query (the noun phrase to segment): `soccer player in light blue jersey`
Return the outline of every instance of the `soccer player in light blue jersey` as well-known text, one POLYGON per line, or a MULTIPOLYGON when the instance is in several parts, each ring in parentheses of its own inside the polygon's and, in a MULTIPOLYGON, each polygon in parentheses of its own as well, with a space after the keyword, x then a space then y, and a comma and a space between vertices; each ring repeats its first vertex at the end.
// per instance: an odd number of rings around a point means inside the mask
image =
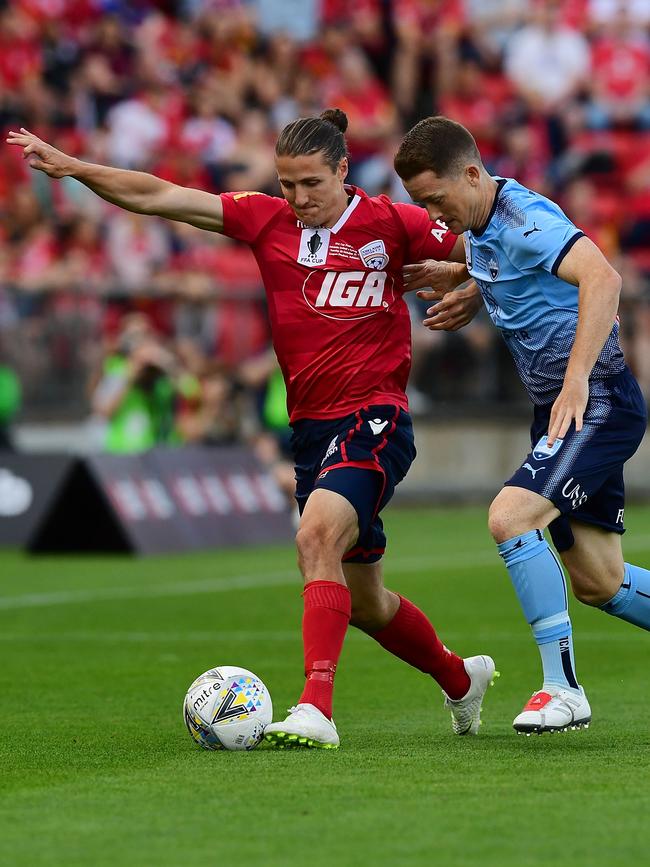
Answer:
MULTIPOLYGON (((530 452, 494 500, 489 512, 489 525, 539 649, 544 681, 512 723, 519 733, 544 733, 588 726, 592 711, 575 672, 571 624, 563 569, 544 536, 546 527, 568 572, 574 594, 581 601, 643 628, 650 629, 650 571, 624 561, 621 544, 624 514, 623 464, 636 452, 647 427, 647 408, 637 383, 627 367, 619 345, 617 311, 622 280, 597 248, 566 216, 555 203, 510 179, 489 176, 472 136, 463 126, 441 116, 420 121, 405 137, 394 164, 412 198, 424 204, 432 221, 444 221, 455 234, 464 233, 466 266, 476 285, 454 301, 430 309, 425 325, 434 330, 459 328, 473 317, 482 301, 511 351, 520 376, 534 406, 530 452)), ((435 300, 457 280, 440 281, 431 262, 409 268, 410 289, 436 284, 439 291, 420 294, 435 300)))

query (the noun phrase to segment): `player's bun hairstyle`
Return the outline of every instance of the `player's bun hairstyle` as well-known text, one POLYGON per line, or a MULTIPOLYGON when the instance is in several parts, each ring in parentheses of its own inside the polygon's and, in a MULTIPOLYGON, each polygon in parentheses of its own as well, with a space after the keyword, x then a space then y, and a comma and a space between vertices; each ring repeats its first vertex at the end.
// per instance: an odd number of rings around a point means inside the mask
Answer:
POLYGON ((455 177, 468 164, 482 165, 480 154, 474 138, 464 126, 448 118, 440 116, 426 118, 417 123, 405 136, 394 159, 395 170, 402 180, 408 180, 423 172, 432 171, 439 177, 455 177))
POLYGON ((319 119, 330 122, 334 125, 344 134, 348 127, 348 118, 344 111, 338 108, 334 108, 332 109, 326 109, 320 114, 319 119))
POLYGON ((292 156, 309 155, 321 152, 326 163, 334 172, 341 160, 349 155, 344 135, 348 125, 348 120, 346 114, 338 108, 324 110, 319 117, 300 118, 288 124, 282 131, 277 141, 275 150, 276 156, 292 156))

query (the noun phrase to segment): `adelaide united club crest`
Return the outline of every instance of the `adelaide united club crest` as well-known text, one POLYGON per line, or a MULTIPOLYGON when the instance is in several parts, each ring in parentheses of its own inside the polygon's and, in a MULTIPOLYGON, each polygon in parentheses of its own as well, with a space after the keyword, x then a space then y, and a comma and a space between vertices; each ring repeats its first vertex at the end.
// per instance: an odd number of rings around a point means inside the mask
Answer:
POLYGON ((365 245, 359 249, 359 255, 366 267, 379 271, 384 270, 389 261, 389 257, 386 252, 385 245, 383 240, 378 239, 365 245))

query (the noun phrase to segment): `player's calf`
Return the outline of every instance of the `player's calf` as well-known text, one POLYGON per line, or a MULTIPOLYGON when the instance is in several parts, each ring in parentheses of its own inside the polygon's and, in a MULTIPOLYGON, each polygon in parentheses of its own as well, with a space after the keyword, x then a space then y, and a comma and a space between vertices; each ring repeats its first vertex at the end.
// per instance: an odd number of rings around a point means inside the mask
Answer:
POLYGON ((650 571, 641 567, 626 563, 624 579, 617 593, 610 599, 600 606, 604 612, 633 624, 645 630, 650 631, 650 571))
POLYGON ((385 589, 372 598, 357 599, 353 588, 351 586, 352 598, 352 605, 350 625, 366 633, 371 635, 382 630, 391 622, 400 604, 399 596, 385 589))
POLYGON ((611 590, 609 586, 604 586, 593 580, 587 575, 582 579, 577 579, 574 573, 570 571, 569 576, 571 580, 571 585, 572 591, 576 599, 583 604, 592 607, 601 607, 606 603, 614 596, 616 591, 620 586, 620 581, 614 590, 611 590))

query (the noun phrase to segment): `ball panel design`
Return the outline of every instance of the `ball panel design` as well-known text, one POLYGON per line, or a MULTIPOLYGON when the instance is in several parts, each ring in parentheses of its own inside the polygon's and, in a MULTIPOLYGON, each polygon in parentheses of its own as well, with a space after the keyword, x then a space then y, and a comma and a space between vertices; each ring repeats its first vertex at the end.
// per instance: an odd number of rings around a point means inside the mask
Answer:
POLYGON ((272 720, 272 702, 264 683, 253 673, 245 669, 232 666, 222 666, 207 671, 195 679, 190 686, 184 700, 184 722, 193 740, 205 749, 249 750, 254 748, 263 737, 264 727, 272 720))
POLYGON ((184 720, 188 731, 193 740, 200 746, 208 750, 218 750, 224 748, 216 734, 205 723, 201 718, 190 710, 186 703, 184 706, 184 720))

